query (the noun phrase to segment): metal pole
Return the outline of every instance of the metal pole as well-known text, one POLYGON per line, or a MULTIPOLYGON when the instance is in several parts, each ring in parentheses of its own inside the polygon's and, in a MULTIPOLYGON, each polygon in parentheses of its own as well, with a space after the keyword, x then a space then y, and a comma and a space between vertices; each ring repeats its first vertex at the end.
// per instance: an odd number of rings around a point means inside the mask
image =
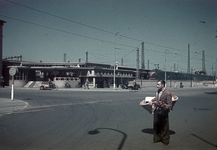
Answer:
POLYGON ((188 60, 187 69, 187 73, 190 74, 190 44, 188 44, 188 60))
POLYGON ((14 76, 12 76, 12 85, 11 96, 11 100, 14 100, 14 76))
POLYGON ((85 51, 86 55, 86 64, 88 61, 88 51, 85 51))
POLYGON ((66 53, 64 53, 64 60, 62 61, 66 62, 66 53))
POLYGON ((2 47, 3 39, 3 24, 7 22, 4 22, 6 21, 0 20, 0 77, 2 74, 2 53, 3 45, 2 47))
POLYGON ((115 90, 115 74, 116 60, 116 35, 121 33, 117 32, 115 35, 115 43, 114 56, 114 83, 113 87, 115 90))
POLYGON ((113 83, 114 81, 113 85, 113 89, 115 89, 115 72, 116 58, 116 36, 118 32, 115 34, 115 43, 114 56, 114 76, 113 83))
POLYGON ((166 50, 165 52, 165 83, 166 81, 166 50))
POLYGON ((136 80, 140 79, 139 78, 139 48, 137 48, 137 53, 136 66, 136 80))
POLYGON ((142 47, 141 60, 141 68, 144 69, 145 69, 145 65, 144 54, 144 42, 142 42, 142 47))
POLYGON ((165 50, 165 83, 166 81, 166 53, 167 51, 171 52, 168 50, 169 49, 165 50))
POLYGON ((217 60, 216 58, 215 67, 215 84, 217 80, 216 81, 217 77, 217 60))

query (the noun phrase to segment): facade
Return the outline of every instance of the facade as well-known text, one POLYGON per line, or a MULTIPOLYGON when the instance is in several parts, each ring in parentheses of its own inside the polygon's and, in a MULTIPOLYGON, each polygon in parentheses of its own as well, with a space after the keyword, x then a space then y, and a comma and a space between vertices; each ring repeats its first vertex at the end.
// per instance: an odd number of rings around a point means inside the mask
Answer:
MULTIPOLYGON (((49 77, 54 83, 60 87, 67 87, 76 88, 83 87, 87 80, 90 88, 98 88, 113 87, 114 81, 114 65, 94 63, 84 62, 74 63, 70 62, 62 63, 49 63, 39 62, 19 61, 3 60, 3 75, 5 79, 5 85, 10 87, 12 78, 9 74, 9 70, 12 66, 18 68, 18 73, 14 77, 14 82, 15 86, 19 86, 21 87, 25 86, 29 87, 38 86, 35 84, 48 81, 49 77)), ((128 81, 132 81, 136 76, 136 68, 133 68, 121 66, 116 66, 115 77, 115 83, 117 87, 121 84, 128 84, 128 81)), ((140 76, 146 77, 146 73, 150 70, 140 69, 140 76)))

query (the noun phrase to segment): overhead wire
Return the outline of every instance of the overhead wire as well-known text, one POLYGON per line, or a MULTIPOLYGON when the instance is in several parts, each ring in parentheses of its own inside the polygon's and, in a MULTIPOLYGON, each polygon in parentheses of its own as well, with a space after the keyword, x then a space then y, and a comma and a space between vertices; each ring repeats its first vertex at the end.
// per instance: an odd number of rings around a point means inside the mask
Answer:
MULTIPOLYGON (((47 15, 51 16, 67 21, 81 25, 87 27, 97 30, 102 31, 106 33, 112 34, 116 34, 115 33, 102 29, 88 25, 72 20, 56 15, 43 11, 27 6, 14 2, 13 2, 9 0, 4 0, 7 2, 9 2, 16 5, 26 8, 42 13, 46 14, 47 15)), ((170 48, 171 50, 171 47, 163 46, 156 44, 140 40, 130 37, 123 35, 121 35, 122 37, 137 41, 142 42, 153 45, 162 47, 166 48, 170 48)), ((137 46, 138 47, 133 47, 133 50, 132 50, 128 53, 121 58, 124 58, 125 57, 134 51, 139 47, 137 46)), ((121 44, 115 43, 118 45, 123 45, 121 44)), ((107 41, 106 41, 104 42, 111 43, 107 41)), ((95 40, 97 39, 93 38, 91 39, 95 39, 95 40)), ((78 37, 78 34, 74 34, 77 35, 78 37)), ((85 36, 86 38, 88 37, 86 36, 85 36)), ((105 40, 100 40, 103 41, 105 40)), ((82 37, 84 37, 83 35, 82 37)), ((141 45, 140 43, 139 45, 141 45)), ((172 49, 174 49, 173 47, 172 49)), ((177 48, 176 50, 178 50, 177 48)))
MULTIPOLYGON (((88 38, 93 40, 102 41, 107 43, 114 44, 114 42, 109 41, 96 38, 92 37, 79 34, 63 30, 47 26, 31 22, 19 19, 18 19, 11 17, 3 15, 0 14, 0 16, 15 20, 26 23, 31 24, 37 26, 43 27, 49 29, 54 30, 65 33, 74 35, 79 36, 84 38, 88 38)), ((128 47, 135 48, 134 46, 126 45, 125 44, 115 43, 118 45, 128 47)))
MULTIPOLYGON (((24 5, 14 2, 13 2, 9 0, 4 0, 7 2, 20 6, 26 8, 43 13, 47 15, 52 16, 57 18, 62 19, 66 21, 67 21, 77 24, 90 28, 97 30, 102 31, 106 33, 112 34, 114 35, 115 33, 110 31, 95 27, 82 23, 72 20, 56 15, 43 11, 37 9, 24 5)), ((184 50, 179 49, 166 46, 162 45, 156 44, 149 42, 134 38, 123 35, 121 35, 122 37, 133 40, 146 43, 147 44, 153 45, 166 48, 172 49, 180 51, 186 51, 184 50)))
MULTIPOLYGON (((13 2, 9 0, 5 0, 5 1, 19 6, 33 10, 51 16, 67 21, 84 26, 90 28, 114 35, 116 33, 109 31, 99 28, 95 27, 82 23, 72 20, 56 15, 43 11, 37 9, 24 5, 14 2, 13 2)), ((54 30, 65 33, 70 34, 71 34, 85 38, 88 38, 93 40, 102 41, 112 44, 114 44, 114 42, 112 42, 87 36, 74 33, 70 32, 55 28, 42 25, 26 21, 10 17, 2 15, 0 15, 1 16, 5 17, 19 21, 20 21, 31 24, 42 27, 54 30)), ((133 40, 156 46, 179 51, 183 52, 180 54, 184 54, 183 53, 188 51, 184 50, 183 50, 166 46, 153 43, 145 41, 144 41, 134 38, 123 35, 121 35, 122 37, 133 40)), ((133 50, 132 50, 128 53, 121 58, 123 58, 125 57, 134 51, 138 48, 138 46, 136 47, 122 44, 118 43, 115 44, 119 45, 133 48, 133 50)), ((215 58, 216 57, 206 55, 206 56, 211 58, 215 58)), ((140 43, 139 45, 141 45, 140 43)), ((192 56, 191 58, 193 58, 192 56)))
POLYGON ((124 58, 125 57, 137 49, 141 44, 140 44, 128 53, 121 58, 124 58))
POLYGON ((114 34, 115 34, 115 33, 108 31, 98 28, 88 25, 75 21, 69 19, 56 15, 43 11, 37 9, 27 6, 14 2, 13 2, 9 0, 5 0, 5 1, 13 4, 18 5, 22 7, 24 7, 32 10, 37 11, 41 13, 43 13, 54 17, 68 21, 74 23, 84 26, 94 29, 102 31, 107 33, 114 34))

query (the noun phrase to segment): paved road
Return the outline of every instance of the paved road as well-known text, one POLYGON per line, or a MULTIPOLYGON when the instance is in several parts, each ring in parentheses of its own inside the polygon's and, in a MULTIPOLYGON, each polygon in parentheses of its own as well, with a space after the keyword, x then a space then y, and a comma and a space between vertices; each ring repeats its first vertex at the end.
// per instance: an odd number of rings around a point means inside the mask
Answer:
MULTIPOLYGON (((0 150, 7 150, 15 149, 26 150, 44 149, 61 150, 131 150, 172 149, 188 150, 191 149, 211 149, 216 150, 217 140, 217 134, 216 130, 217 122, 216 118, 217 94, 207 94, 204 92, 212 92, 217 89, 203 88, 187 88, 175 90, 169 89, 172 93, 174 90, 179 99, 170 115, 171 142, 166 148, 162 143, 152 144, 152 126, 153 116, 139 106, 139 102, 146 96, 154 96, 156 89, 152 89, 143 89, 138 92, 127 92, 121 90, 117 92, 109 91, 73 91, 67 90, 51 91, 43 91, 32 89, 15 89, 15 101, 20 100, 29 104, 25 109, 16 111, 13 113, 4 115, 0 117, 0 150)), ((10 94, 10 89, 0 89, 1 99, 7 99, 10 94)))

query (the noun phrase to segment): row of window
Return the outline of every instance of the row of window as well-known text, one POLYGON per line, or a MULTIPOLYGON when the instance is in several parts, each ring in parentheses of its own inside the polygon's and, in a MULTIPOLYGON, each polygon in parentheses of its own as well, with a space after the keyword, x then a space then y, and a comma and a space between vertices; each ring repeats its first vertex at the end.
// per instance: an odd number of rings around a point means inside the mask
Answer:
MULTIPOLYGON (((104 75, 102 74, 107 75, 112 75, 115 73, 112 71, 95 71, 96 74, 101 74, 104 75)), ((116 70, 115 74, 118 75, 124 75, 128 76, 128 75, 132 76, 132 73, 128 72, 117 72, 116 70)))

